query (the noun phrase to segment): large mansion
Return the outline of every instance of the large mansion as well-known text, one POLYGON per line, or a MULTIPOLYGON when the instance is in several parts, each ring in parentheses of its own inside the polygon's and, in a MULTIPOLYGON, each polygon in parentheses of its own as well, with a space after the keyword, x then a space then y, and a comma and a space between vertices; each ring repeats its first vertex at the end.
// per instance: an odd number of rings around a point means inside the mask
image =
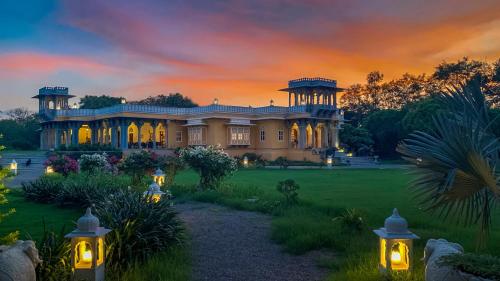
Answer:
POLYGON ((34 98, 39 99, 39 112, 43 119, 41 137, 41 149, 46 150, 64 146, 86 144, 106 144, 124 150, 147 148, 155 150, 170 150, 180 147, 200 145, 221 145, 225 151, 234 156, 249 152, 260 154, 266 159, 273 160, 282 155, 291 160, 302 160, 319 161, 327 148, 338 147, 338 133, 343 121, 343 114, 337 109, 336 96, 342 89, 338 88, 335 80, 319 78, 303 78, 289 81, 287 88, 279 90, 288 93, 289 107, 271 105, 263 107, 248 107, 221 105, 215 99, 212 105, 188 108, 160 107, 126 103, 99 109, 82 109, 70 108, 68 100, 73 97, 65 87, 42 87, 34 98))

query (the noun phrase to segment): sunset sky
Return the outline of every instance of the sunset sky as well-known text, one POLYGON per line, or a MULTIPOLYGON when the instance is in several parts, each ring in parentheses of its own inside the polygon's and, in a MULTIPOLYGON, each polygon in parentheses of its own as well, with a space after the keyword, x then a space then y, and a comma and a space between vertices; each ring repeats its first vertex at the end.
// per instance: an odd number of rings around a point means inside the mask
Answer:
POLYGON ((413 73, 432 72, 434 66, 445 60, 452 61, 464 56, 491 61, 500 58, 500 1, 441 0, 427 1, 365 1, 315 0, 305 1, 283 0, 238 0, 234 1, 204 0, 127 1, 121 0, 29 1, 1 0, 0 8, 0 110, 21 106, 37 109, 36 101, 29 98, 42 86, 66 86, 77 96, 101 94, 124 96, 129 100, 140 99, 152 95, 179 92, 190 97, 200 104, 208 104, 215 96, 224 104, 247 105, 267 105, 271 97, 279 104, 285 104, 286 94, 275 90, 285 87, 288 80, 308 76, 319 76, 336 79, 342 88, 363 80, 369 71, 380 69, 388 80, 407 72, 413 73))

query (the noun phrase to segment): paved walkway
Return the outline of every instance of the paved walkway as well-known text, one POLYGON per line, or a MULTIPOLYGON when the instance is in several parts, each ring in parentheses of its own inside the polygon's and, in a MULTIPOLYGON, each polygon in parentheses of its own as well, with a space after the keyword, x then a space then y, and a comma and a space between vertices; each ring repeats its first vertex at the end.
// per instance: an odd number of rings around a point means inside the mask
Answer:
POLYGON ((44 152, 36 151, 29 151, 20 153, 6 152, 1 154, 0 163, 3 167, 9 167, 10 163, 15 159, 18 164, 18 174, 17 176, 6 178, 5 185, 10 188, 19 188, 23 182, 28 182, 36 179, 41 176, 44 172, 44 167, 43 163, 46 161, 46 156, 44 152), (29 166, 25 166, 28 159, 31 159, 31 163, 29 166))
POLYGON ((232 210, 225 207, 204 203, 191 202, 177 205, 176 209, 180 212, 180 216, 185 222, 192 240, 192 247, 193 269, 192 280, 197 281, 279 281, 308 281, 323 280, 326 276, 328 270, 316 267, 318 259, 322 256, 320 252, 315 252, 299 256, 295 256, 285 253, 280 246, 272 242, 270 238, 271 217, 263 214, 251 212, 232 210))

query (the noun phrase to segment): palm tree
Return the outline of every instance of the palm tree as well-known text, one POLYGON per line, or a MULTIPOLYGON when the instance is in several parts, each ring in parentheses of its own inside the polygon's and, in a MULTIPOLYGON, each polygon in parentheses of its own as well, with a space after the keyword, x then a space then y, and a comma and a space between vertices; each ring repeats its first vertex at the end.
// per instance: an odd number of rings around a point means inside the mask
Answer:
POLYGON ((454 218, 457 223, 461 223, 466 226, 473 225, 478 225, 477 248, 483 247, 490 231, 492 209, 500 197, 500 190, 499 186, 500 174, 497 168, 499 163, 500 143, 496 136, 490 130, 493 120, 488 116, 489 108, 478 82, 474 80, 467 84, 463 84, 459 87, 451 88, 438 95, 438 99, 447 110, 434 118, 434 129, 428 133, 416 131, 398 145, 397 151, 401 153, 405 159, 417 165, 413 172, 416 176, 411 185, 423 209, 435 213, 444 218, 454 218))

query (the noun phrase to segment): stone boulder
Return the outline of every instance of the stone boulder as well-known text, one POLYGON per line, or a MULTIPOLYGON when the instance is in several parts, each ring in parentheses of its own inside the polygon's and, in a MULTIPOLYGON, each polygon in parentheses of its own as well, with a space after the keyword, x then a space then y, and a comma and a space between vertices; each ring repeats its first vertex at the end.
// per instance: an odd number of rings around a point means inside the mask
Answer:
POLYGON ((36 266, 42 262, 39 257, 37 249, 34 242, 30 240, 26 241, 19 240, 15 244, 6 246, 4 245, 0 246, 0 281, 36 281, 36 275, 35 270, 36 266))

